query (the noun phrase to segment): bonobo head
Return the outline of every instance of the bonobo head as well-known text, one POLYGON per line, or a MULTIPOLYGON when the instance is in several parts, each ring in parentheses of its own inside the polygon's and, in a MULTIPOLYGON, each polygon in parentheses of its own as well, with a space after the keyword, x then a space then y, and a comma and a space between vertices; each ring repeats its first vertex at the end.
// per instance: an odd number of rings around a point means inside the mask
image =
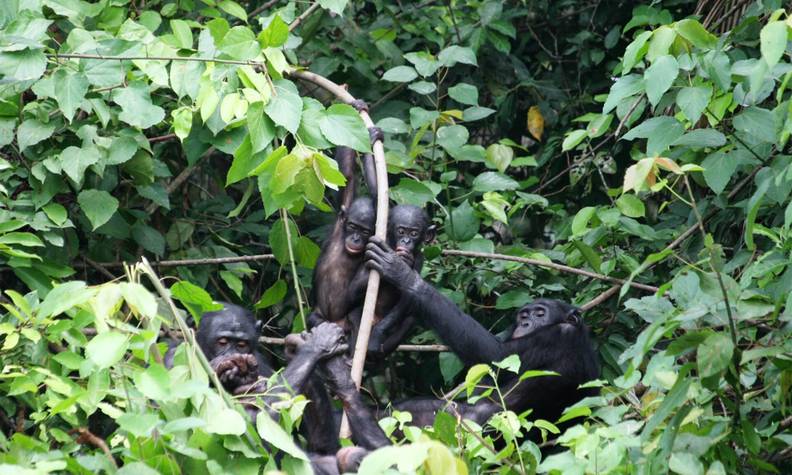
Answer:
POLYGON ((411 263, 419 252, 423 244, 435 238, 435 226, 430 224, 429 217, 423 209, 413 205, 397 205, 390 209, 388 221, 388 243, 400 257, 411 263))
POLYGON ((219 302, 225 307, 220 311, 207 312, 202 316, 196 335, 197 342, 209 361, 220 355, 245 354, 252 354, 256 348, 258 337, 260 333, 261 323, 257 321, 251 312, 244 308, 230 303, 219 302))
POLYGON ((514 339, 520 338, 528 335, 543 327, 561 324, 576 327, 582 324, 579 309, 567 303, 552 299, 538 299, 524 306, 519 310, 516 316, 514 329, 511 338, 514 339))
POLYGON ((361 197, 354 200, 348 209, 342 207, 341 214, 344 221, 344 243, 346 252, 351 255, 357 255, 363 252, 366 244, 374 229, 376 214, 373 201, 369 198, 365 197, 361 197))

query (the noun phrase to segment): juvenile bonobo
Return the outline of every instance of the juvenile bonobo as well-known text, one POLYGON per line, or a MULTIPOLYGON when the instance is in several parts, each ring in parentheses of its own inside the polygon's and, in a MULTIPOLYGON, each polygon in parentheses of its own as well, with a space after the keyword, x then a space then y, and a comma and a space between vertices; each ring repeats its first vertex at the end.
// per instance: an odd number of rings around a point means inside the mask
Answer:
MULTIPOLYGON (((334 454, 339 448, 336 425, 327 415, 332 413, 331 403, 323 383, 312 374, 316 364, 323 359, 344 351, 342 330, 336 325, 328 323, 316 327, 311 332, 299 337, 293 356, 279 376, 276 387, 267 388, 268 380, 275 372, 270 364, 257 349, 260 326, 251 312, 237 305, 221 302, 224 309, 203 314, 196 334, 196 341, 226 390, 236 395, 264 393, 261 398, 268 412, 274 417, 279 417, 272 405, 286 393, 304 394, 311 402, 305 407, 302 431, 307 441, 308 449, 311 453, 334 454)), ((254 418, 258 410, 254 404, 255 398, 251 396, 243 400, 250 415, 254 418)), ((165 366, 172 367, 175 345, 166 353, 165 366)), ((293 341, 296 336, 289 335, 286 342, 293 341)))
MULTIPOLYGON (((372 198, 356 197, 357 181, 355 175, 355 151, 345 147, 339 147, 335 155, 341 171, 348 182, 341 195, 341 208, 330 236, 324 242, 313 273, 312 302, 315 310, 308 317, 309 329, 323 321, 339 323, 344 326, 351 303, 349 285, 363 263, 363 254, 367 240, 373 234, 376 216, 376 210, 372 198)), ((373 175, 373 159, 364 157, 364 167, 367 184, 370 189, 376 186, 376 179, 373 175)), ((377 128, 370 128, 369 133, 372 141, 381 140, 382 132, 377 128)))
MULTIPOLYGON (((422 245, 434 239, 436 229, 423 209, 412 205, 397 205, 389 210, 387 241, 398 256, 412 269, 419 273, 423 263, 422 245)), ((408 312, 408 301, 402 298, 397 288, 386 282, 380 286, 375 310, 374 321, 368 347, 372 357, 383 358, 392 352, 405 337, 414 323, 414 319, 408 312)), ((367 284, 369 271, 366 267, 362 267, 351 283, 351 291, 359 305, 367 284)), ((362 307, 358 307, 348 316, 352 327, 352 342, 356 340, 362 314, 362 307)))
MULTIPOLYGON (((532 417, 555 421, 565 408, 587 396, 596 394, 596 389, 578 389, 578 386, 599 376, 599 364, 586 327, 577 308, 558 300, 539 299, 521 308, 515 316, 515 325, 510 338, 503 342, 426 282, 385 243, 373 237, 367 246, 366 265, 377 271, 400 291, 403 299, 410 302, 412 313, 435 331, 443 342, 449 345, 456 355, 468 365, 498 361, 512 354, 519 354, 521 362, 520 371, 535 370, 554 371, 560 375, 530 378, 520 381, 519 377, 501 372, 505 380, 500 382, 507 410, 519 412, 532 409, 532 417)), ((412 412, 414 422, 423 425, 432 423, 435 413, 447 405, 447 401, 435 399, 407 400, 396 408, 412 412)), ((500 410, 500 405, 488 399, 483 399, 474 404, 460 404, 456 406, 461 415, 481 423, 500 410)))

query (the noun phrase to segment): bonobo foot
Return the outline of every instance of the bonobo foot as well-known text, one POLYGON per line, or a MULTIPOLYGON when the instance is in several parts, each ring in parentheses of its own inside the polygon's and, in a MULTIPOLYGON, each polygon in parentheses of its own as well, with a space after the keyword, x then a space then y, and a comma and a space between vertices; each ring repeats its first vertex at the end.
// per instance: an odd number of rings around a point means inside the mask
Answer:
POLYGON ((369 453, 369 451, 360 447, 352 446, 350 447, 343 447, 337 452, 336 457, 338 464, 339 473, 356 473, 362 461, 369 453))
POLYGON ((351 358, 347 355, 339 355, 325 360, 321 365, 324 375, 325 382, 328 386, 331 392, 337 396, 343 401, 345 401, 354 396, 357 392, 357 387, 351 377, 351 358))
POLYGON ((343 329, 338 325, 328 322, 324 322, 314 328, 309 332, 294 336, 290 335, 287 338, 287 345, 290 344, 294 345, 296 352, 307 351, 318 353, 321 358, 326 358, 346 351, 346 346, 344 342, 345 335, 343 329))
POLYGON ((227 390, 234 391, 237 387, 250 384, 254 382, 258 379, 258 362, 255 356, 251 354, 233 354, 231 355, 220 355, 211 360, 210 365, 217 375, 220 381, 227 390))
POLYGON ((368 104, 365 101, 361 99, 357 99, 353 101, 349 103, 349 104, 359 112, 364 111, 368 112, 369 108, 368 104))
POLYGON ((384 134, 381 128, 377 127, 369 127, 368 130, 370 139, 370 143, 372 144, 377 141, 384 141, 384 134))

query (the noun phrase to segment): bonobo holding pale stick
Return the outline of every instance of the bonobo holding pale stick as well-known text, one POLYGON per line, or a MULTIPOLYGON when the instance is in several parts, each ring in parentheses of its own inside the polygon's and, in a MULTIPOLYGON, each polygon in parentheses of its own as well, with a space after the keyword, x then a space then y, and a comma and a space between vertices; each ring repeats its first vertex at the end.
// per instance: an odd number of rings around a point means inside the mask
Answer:
MULTIPOLYGON (((401 298, 399 290, 385 281, 380 287, 374 313, 374 323, 369 340, 367 353, 376 358, 383 358, 395 350, 402 341, 414 323, 414 318, 408 314, 409 301, 401 298)), ((387 241, 398 256, 411 268, 419 273, 423 263, 422 246, 435 238, 435 226, 431 224, 429 218, 423 209, 412 205, 397 205, 389 210, 387 241)), ((361 306, 351 312, 349 318, 352 328, 351 343, 356 341, 362 315, 362 300, 368 280, 369 269, 362 267, 354 278, 349 290, 361 306)))
MULTIPOLYGON (((341 208, 331 233, 324 243, 313 274, 312 301, 316 309, 307 318, 309 328, 326 321, 344 324, 352 303, 349 287, 351 281, 362 266, 365 244, 374 231, 376 212, 373 200, 367 197, 356 197, 357 182, 355 175, 355 151, 345 147, 339 147, 335 155, 341 171, 348 182, 341 195, 341 208)), ((373 159, 364 157, 364 165, 366 180, 371 193, 375 193, 376 179, 373 175, 373 159)), ((371 141, 382 139, 382 131, 376 127, 369 130, 371 141)))
MULTIPOLYGON (((589 337, 588 329, 582 320, 578 309, 563 302, 547 299, 539 299, 521 308, 515 317, 515 325, 509 340, 501 341, 429 284, 382 240, 372 238, 367 246, 366 265, 380 273, 383 279, 391 283, 411 305, 411 312, 437 333, 441 339, 467 364, 497 362, 512 354, 519 354, 521 362, 520 371, 543 370, 556 372, 559 376, 544 376, 525 379, 509 375, 500 385, 507 409, 520 413, 532 408, 532 417, 555 421, 567 407, 587 396, 596 394, 596 389, 578 389, 578 386, 599 376, 599 365, 589 337)), ((417 425, 431 425, 436 412, 448 405, 448 401, 435 399, 415 399, 397 405, 397 409, 411 411, 417 425)), ((456 405, 462 416, 483 424, 492 415, 502 409, 499 404, 487 399, 483 399, 474 404, 456 405)))

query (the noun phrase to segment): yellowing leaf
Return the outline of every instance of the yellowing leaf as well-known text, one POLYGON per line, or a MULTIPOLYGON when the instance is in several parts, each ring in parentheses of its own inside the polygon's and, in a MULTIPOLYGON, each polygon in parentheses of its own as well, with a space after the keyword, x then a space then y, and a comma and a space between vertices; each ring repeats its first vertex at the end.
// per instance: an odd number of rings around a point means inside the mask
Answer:
POLYGON ((531 135, 538 140, 541 140, 543 134, 544 126, 544 118, 538 106, 531 106, 528 111, 527 116, 527 128, 531 135))
POLYGON ((683 172, 681 168, 672 160, 668 158, 662 157, 657 157, 653 160, 659 167, 672 172, 676 174, 682 174, 683 172))

